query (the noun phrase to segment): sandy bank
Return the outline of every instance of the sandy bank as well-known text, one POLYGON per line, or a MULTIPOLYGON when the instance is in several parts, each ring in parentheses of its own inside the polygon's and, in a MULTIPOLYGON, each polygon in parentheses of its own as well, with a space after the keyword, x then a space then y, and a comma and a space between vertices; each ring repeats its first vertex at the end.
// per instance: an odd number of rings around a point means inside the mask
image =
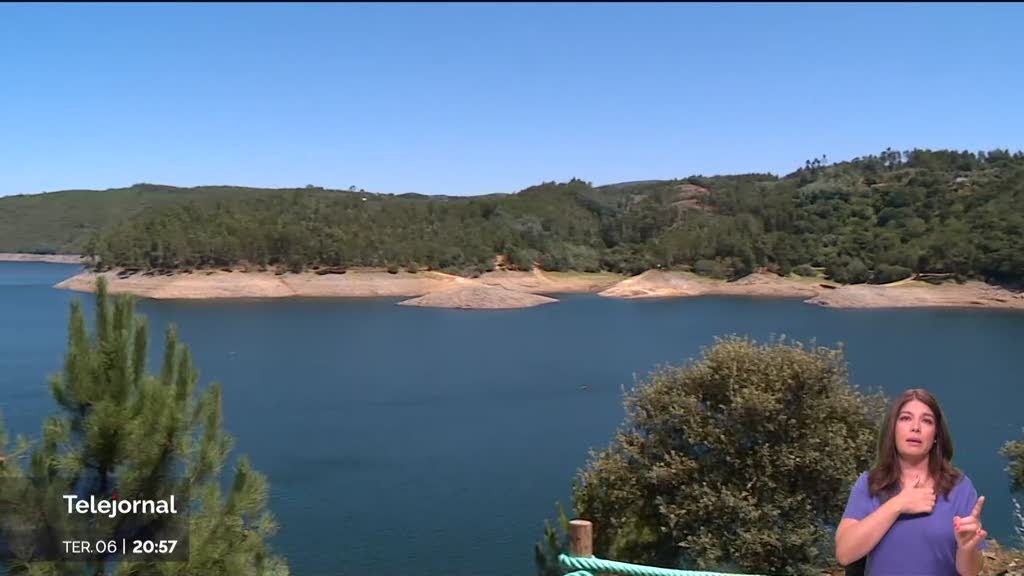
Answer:
POLYGON ((1024 294, 976 281, 959 284, 952 282, 934 285, 921 281, 905 280, 885 285, 853 285, 841 286, 829 281, 792 276, 784 277, 768 273, 755 273, 735 281, 726 281, 703 278, 690 273, 652 270, 621 282, 601 292, 602 296, 621 298, 660 298, 720 295, 785 298, 802 298, 806 303, 835 308, 881 308, 942 307, 1024 309, 1024 294))
POLYGON ((57 288, 93 292, 98 275, 106 277, 110 293, 129 293, 143 298, 160 299, 209 299, 319 297, 417 297, 428 295, 433 297, 407 304, 414 305, 488 309, 527 307, 556 301, 536 296, 541 293, 591 292, 612 284, 623 277, 612 274, 557 273, 497 271, 472 279, 431 271, 413 274, 404 271, 393 274, 378 270, 350 270, 343 274, 317 274, 313 272, 276 274, 272 272, 228 272, 220 270, 170 274, 137 273, 126 275, 115 269, 101 274, 86 271, 57 284, 57 288), (452 288, 483 288, 452 293, 452 288))
MULTIPOLYGON (((691 273, 654 270, 626 279, 614 274, 600 274, 497 271, 472 279, 436 272, 390 274, 380 270, 350 270, 344 274, 249 272, 228 272, 217 270, 165 275, 136 273, 125 277, 113 271, 103 273, 112 293, 130 293, 144 298, 165 299, 277 298, 298 297, 432 297, 406 304, 460 308, 514 308, 548 303, 518 295, 598 292, 601 296, 617 298, 670 298, 714 295, 777 298, 799 298, 810 304, 838 308, 974 307, 1024 309, 1024 294, 974 281, 961 284, 948 282, 939 286, 908 280, 886 285, 862 285, 840 286, 817 279, 757 273, 730 282, 701 277, 691 273), (495 291, 481 290, 452 291, 458 288, 491 288, 495 291)), ((97 274, 86 271, 60 283, 55 287, 86 292, 94 291, 97 274)))
POLYGON ((501 287, 511 290, 536 294, 579 293, 586 293, 597 292, 623 281, 626 277, 622 275, 609 273, 544 272, 536 269, 531 272, 523 271, 511 271, 497 270, 483 274, 474 281, 484 285, 501 287))
POLYGON ((471 309, 506 309, 530 307, 557 302, 555 299, 535 294, 513 290, 498 286, 478 285, 461 286, 430 293, 416 298, 400 302, 401 305, 414 306, 471 309))
POLYGON ((948 282, 937 286, 922 282, 901 282, 888 285, 850 285, 831 290, 825 290, 807 301, 808 303, 837 308, 899 308, 922 307, 1001 308, 1024 310, 1024 293, 1016 292, 977 281, 969 281, 962 284, 948 282))
POLYGON ((139 273, 121 278, 115 270, 99 274, 87 271, 59 283, 55 287, 85 292, 93 292, 98 275, 106 276, 110 293, 129 293, 143 298, 164 299, 278 298, 295 297, 399 297, 417 296, 453 287, 469 280, 437 272, 424 272, 413 274, 406 272, 391 274, 384 271, 350 271, 344 274, 287 273, 279 275, 271 272, 228 272, 218 270, 168 275, 148 275, 139 273))
POLYGON ((691 273, 655 270, 650 270, 639 275, 620 282, 609 288, 600 292, 601 296, 620 298, 660 298, 714 295, 756 296, 763 297, 795 297, 812 298, 823 290, 816 281, 804 279, 788 278, 768 273, 755 273, 735 281, 729 282, 701 277, 691 273))
POLYGON ((47 255, 14 253, 0 253, 0 262, 39 262, 69 264, 80 264, 85 262, 85 257, 78 255, 47 255))

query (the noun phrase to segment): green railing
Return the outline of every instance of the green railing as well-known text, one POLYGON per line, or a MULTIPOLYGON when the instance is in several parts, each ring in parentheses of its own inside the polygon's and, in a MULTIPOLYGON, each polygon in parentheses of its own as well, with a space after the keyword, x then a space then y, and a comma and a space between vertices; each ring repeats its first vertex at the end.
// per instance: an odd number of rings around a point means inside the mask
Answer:
POLYGON ((581 520, 571 520, 570 525, 570 554, 561 554, 558 559, 560 564, 564 569, 573 570, 564 576, 593 576, 597 573, 607 573, 628 576, 748 576, 727 573, 670 569, 606 560, 592 556, 592 525, 589 521, 581 520))
POLYGON ((594 557, 577 557, 563 554, 558 557, 562 567, 573 570, 565 576, 592 576, 596 573, 610 573, 628 576, 740 576, 732 574, 715 572, 667 569, 607 560, 594 557))

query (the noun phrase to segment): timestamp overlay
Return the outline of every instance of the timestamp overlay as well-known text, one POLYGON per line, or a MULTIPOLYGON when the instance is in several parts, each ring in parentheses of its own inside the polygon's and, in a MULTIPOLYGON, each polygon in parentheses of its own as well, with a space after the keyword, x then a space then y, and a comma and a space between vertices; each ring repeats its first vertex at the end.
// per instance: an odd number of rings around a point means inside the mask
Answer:
POLYGON ((165 479, 135 478, 120 485, 112 477, 99 482, 65 479, 8 478, 0 478, 0 561, 38 562, 43 561, 72 562, 184 562, 189 560, 189 516, 191 504, 186 481, 169 482, 165 479))

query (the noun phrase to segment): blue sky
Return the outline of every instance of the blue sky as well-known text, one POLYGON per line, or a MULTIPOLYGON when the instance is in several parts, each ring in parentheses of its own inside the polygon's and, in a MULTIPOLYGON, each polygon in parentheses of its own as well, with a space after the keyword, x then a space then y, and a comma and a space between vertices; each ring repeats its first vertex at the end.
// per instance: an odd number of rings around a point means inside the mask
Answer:
POLYGON ((396 193, 471 194, 514 191, 544 181, 579 177, 596 183, 757 171, 783 174, 822 154, 835 161, 892 148, 1024 149, 1024 6, 1018 5, 470 4, 276 4, 0 5, 0 195, 77 188, 106 188, 149 182, 177 185, 229 184, 272 187, 315 185, 396 193))

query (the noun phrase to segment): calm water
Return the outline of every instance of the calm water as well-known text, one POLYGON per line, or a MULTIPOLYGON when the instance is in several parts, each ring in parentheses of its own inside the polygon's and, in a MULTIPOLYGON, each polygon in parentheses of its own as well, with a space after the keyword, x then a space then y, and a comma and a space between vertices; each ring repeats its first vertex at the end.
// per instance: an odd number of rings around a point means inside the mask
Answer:
MULTIPOLYGON (((532 547, 559 499, 567 504, 571 478, 591 447, 604 447, 622 418, 621 389, 662 363, 681 364, 720 334, 737 333, 763 338, 776 333, 829 345, 844 342, 854 383, 893 395, 909 387, 927 387, 937 394, 948 413, 958 453, 956 460, 987 498, 983 521, 992 535, 1005 541, 1012 537, 1012 510, 1004 461, 997 452, 1004 441, 1020 437, 1024 421, 1024 314, 987 311, 833 311, 792 301, 718 298, 626 302, 579 294, 554 305, 517 311, 454 311, 394 306, 395 299, 204 303, 140 301, 139 308, 150 320, 154 363, 161 348, 163 327, 173 321, 192 350, 203 380, 224 383, 226 428, 272 484, 272 509, 283 527, 273 543, 298 574, 399 576, 419 572, 449 576, 533 574, 532 547)), ((87 296, 53 289, 51 285, 76 271, 71 265, 0 263, 0 404, 10 432, 36 434, 43 416, 53 410, 45 378, 61 368, 69 301, 87 296)))

